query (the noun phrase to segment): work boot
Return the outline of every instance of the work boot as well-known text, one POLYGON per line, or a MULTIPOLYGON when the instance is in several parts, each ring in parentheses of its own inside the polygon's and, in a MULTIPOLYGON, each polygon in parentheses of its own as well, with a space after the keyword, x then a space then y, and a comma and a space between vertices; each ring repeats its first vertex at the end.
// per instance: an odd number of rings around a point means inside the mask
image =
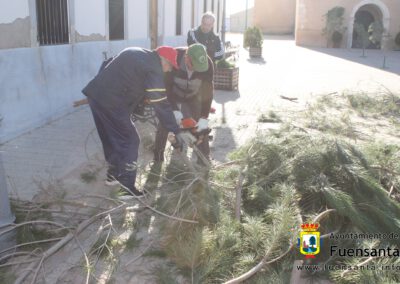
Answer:
POLYGON ((115 170, 114 169, 116 168, 110 165, 109 165, 107 169, 105 184, 105 185, 110 186, 114 186, 119 184, 116 178, 118 176, 115 170))
POLYGON ((130 189, 121 185, 121 186, 118 192, 117 193, 117 198, 120 200, 129 200, 135 198, 142 198, 146 195, 142 192, 137 190, 136 188, 130 189))
POLYGON ((108 186, 114 186, 119 184, 119 183, 114 176, 115 175, 113 175, 108 172, 107 173, 105 183, 108 186))

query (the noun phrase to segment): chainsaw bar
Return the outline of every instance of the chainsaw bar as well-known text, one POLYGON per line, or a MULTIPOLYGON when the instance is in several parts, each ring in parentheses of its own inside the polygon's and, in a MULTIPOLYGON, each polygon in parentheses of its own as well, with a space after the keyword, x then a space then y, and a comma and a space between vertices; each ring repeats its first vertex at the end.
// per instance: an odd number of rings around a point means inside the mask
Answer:
POLYGON ((181 135, 186 145, 192 148, 197 157, 203 162, 205 166, 210 167, 212 166, 208 160, 199 149, 196 144, 196 143, 198 140, 192 133, 185 131, 181 133, 181 135))

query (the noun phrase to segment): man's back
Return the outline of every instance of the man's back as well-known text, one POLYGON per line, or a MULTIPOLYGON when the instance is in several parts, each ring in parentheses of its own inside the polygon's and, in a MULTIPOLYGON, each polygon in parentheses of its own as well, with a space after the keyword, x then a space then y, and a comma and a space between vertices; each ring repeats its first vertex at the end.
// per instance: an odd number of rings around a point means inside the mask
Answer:
POLYGON ((102 104, 112 107, 124 104, 133 106, 144 96, 145 80, 149 74, 153 74, 163 76, 159 58, 157 52, 135 47, 131 47, 123 50, 95 76, 83 90, 84 94, 92 98, 102 104))

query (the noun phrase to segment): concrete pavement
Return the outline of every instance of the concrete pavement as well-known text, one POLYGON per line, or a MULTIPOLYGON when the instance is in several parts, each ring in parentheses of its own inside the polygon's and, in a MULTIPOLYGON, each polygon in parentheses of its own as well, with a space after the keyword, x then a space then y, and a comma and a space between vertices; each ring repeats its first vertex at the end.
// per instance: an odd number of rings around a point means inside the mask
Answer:
POLYGON ((12 196, 20 198, 24 200, 31 200, 34 195, 39 191, 40 183, 61 178, 76 168, 88 162, 88 157, 92 157, 96 153, 101 153, 101 145, 94 126, 90 111, 87 106, 76 111, 57 120, 22 135, 2 145, 0 149, 2 153, 4 165, 8 181, 8 188, 12 196))
MULTIPOLYGON (((224 161, 227 153, 253 135, 256 129, 248 126, 257 120, 258 113, 266 111, 272 106, 286 108, 289 102, 280 99, 280 95, 298 97, 300 104, 305 104, 310 97, 316 94, 323 94, 357 89, 372 92, 384 86, 394 92, 400 94, 400 51, 386 52, 386 64, 388 69, 381 69, 384 55, 383 51, 367 50, 367 58, 360 58, 361 50, 330 49, 297 47, 291 37, 266 37, 263 50, 264 60, 250 60, 246 50, 241 50, 239 59, 240 73, 239 91, 232 92, 224 91, 216 91, 214 105, 217 109, 217 113, 211 117, 211 124, 215 128, 212 154, 217 161, 224 161)), ((102 159, 101 145, 88 107, 80 107, 77 111, 22 135, 0 146, 7 176, 10 194, 29 201, 41 189, 37 181, 44 181, 50 179, 62 179, 78 168, 86 164, 95 157, 102 159)), ((241 35, 228 35, 227 39, 241 44, 241 35)))

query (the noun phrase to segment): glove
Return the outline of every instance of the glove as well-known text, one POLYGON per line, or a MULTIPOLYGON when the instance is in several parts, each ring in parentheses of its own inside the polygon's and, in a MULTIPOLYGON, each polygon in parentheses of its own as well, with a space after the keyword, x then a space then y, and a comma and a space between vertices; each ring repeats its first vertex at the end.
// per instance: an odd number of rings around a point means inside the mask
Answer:
POLYGON ((202 118, 201 117, 196 125, 197 129, 197 132, 200 132, 204 130, 208 129, 208 119, 202 118))
POLYGON ((177 124, 180 125, 181 123, 182 118, 183 120, 183 115, 181 111, 175 111, 177 110, 173 111, 173 113, 175 117, 177 124))
POLYGON ((173 135, 172 135, 168 138, 174 148, 179 150, 182 151, 184 143, 185 143, 183 138, 180 133, 173 135))

